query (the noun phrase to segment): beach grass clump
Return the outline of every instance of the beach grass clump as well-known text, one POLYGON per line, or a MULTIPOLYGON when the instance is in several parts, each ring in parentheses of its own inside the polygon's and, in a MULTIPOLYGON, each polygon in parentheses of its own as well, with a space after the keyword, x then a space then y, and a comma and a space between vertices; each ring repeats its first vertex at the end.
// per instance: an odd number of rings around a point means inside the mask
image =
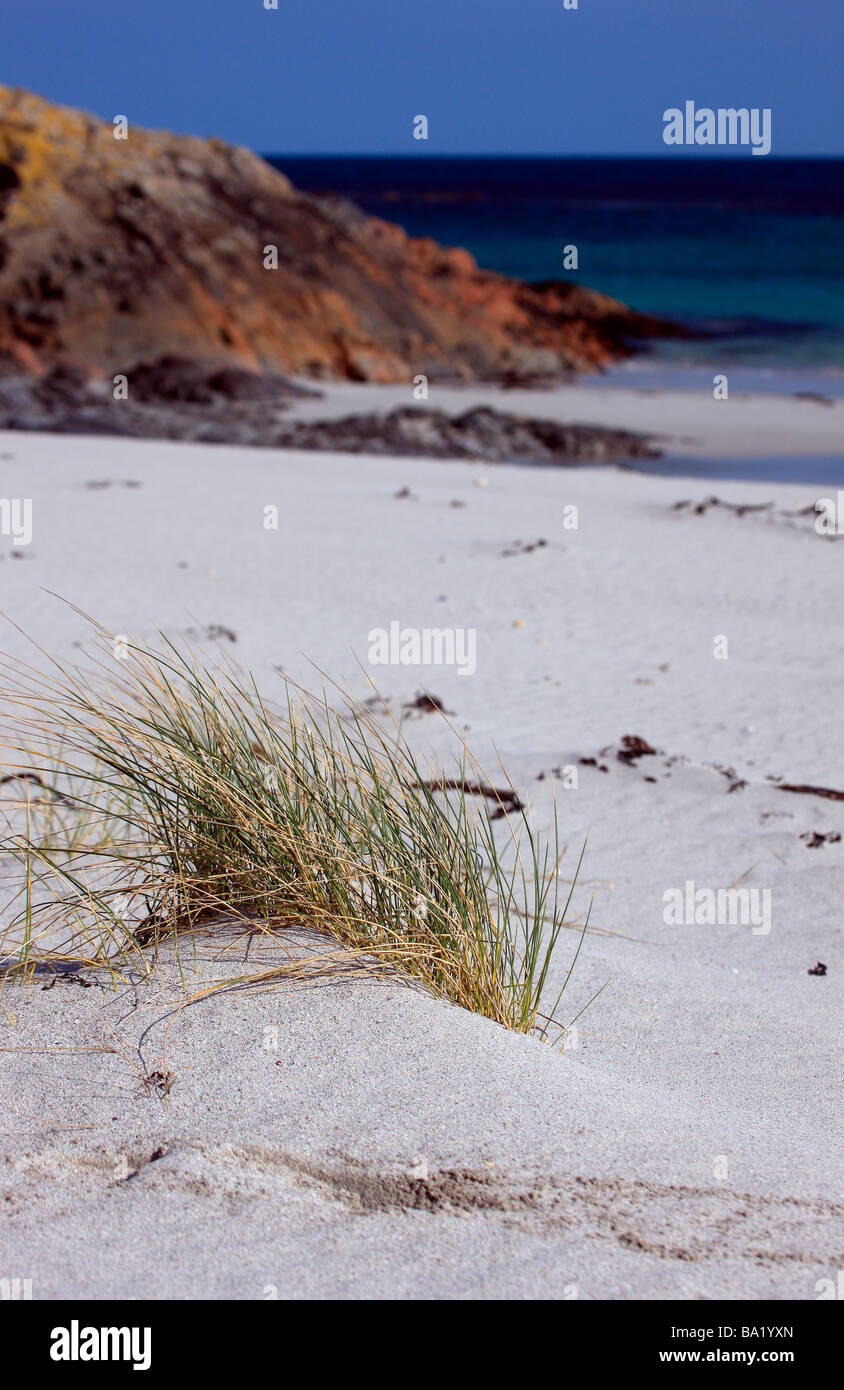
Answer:
MULTIPOLYGON (((497 792, 458 735, 453 766, 446 772, 421 759, 385 703, 312 696, 285 678, 281 705, 268 705, 250 674, 161 637, 160 650, 129 644, 127 660, 115 661, 112 637, 99 629, 96 655, 85 668, 39 668, 5 660, 3 703, 14 760, 4 791, 15 789, 0 849, 17 862, 17 903, 0 932, 0 955, 13 954, 20 979, 40 961, 84 960, 124 979, 129 968, 148 970, 163 940, 197 933, 225 918, 283 941, 285 928, 305 925, 379 967, 420 982, 437 995, 518 1031, 547 1031, 558 1005, 541 1013, 551 961, 564 929, 575 925, 568 916, 575 882, 561 879, 557 814, 546 836, 539 836, 511 786, 497 792)), ((295 967, 283 964, 249 980, 274 978, 295 967)))

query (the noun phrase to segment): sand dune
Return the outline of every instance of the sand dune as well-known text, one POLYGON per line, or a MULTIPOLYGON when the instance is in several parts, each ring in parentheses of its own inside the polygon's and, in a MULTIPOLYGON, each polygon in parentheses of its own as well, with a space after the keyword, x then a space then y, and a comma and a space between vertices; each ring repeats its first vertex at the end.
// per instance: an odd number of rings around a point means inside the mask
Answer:
MULTIPOLYGON (((842 553, 801 511, 817 499, 810 486, 716 485, 725 502, 773 505, 762 512, 676 506, 712 494, 713 485, 606 469, 541 469, 9 434, 0 437, 5 495, 32 498, 33 541, 23 548, 0 536, 3 609, 54 655, 71 660, 88 635, 84 620, 44 591, 60 592, 118 633, 215 633, 229 655, 248 660, 271 695, 279 666, 314 682, 309 660, 363 692, 369 631, 389 624, 477 630, 477 673, 395 666, 371 671, 396 710, 424 686, 438 694, 482 757, 501 755, 521 796, 548 815, 553 773, 569 868, 590 830, 580 910, 594 887, 593 924, 560 1011, 569 1021, 604 984, 561 1052, 407 988, 363 975, 220 996, 180 1012, 167 1041, 170 1093, 143 1079, 161 1067, 164 1023, 185 994, 166 958, 152 986, 130 981, 116 994, 67 982, 3 994, 0 1118, 5 1153, 0 1264, 17 1269, 24 1251, 35 1297, 342 1297, 817 1298, 816 1284, 841 1269, 844 1247, 836 1141, 840 1044, 840 884, 844 803, 780 789, 779 782, 844 790, 836 758, 841 660, 829 611, 842 553), (770 894, 769 927, 667 923, 663 895, 692 881, 703 890, 743 885, 770 894), (625 736, 644 740, 655 752, 620 760, 625 736), (278 507, 278 530, 264 529, 265 507, 278 507)), ((835 409, 770 402, 704 406, 752 451, 788 418, 805 453, 827 451, 835 409)), ((221 932, 205 944, 191 986, 209 980, 246 949, 221 932)), ((653 398, 641 397, 639 422, 590 390, 591 418, 647 430, 653 398)), ((676 401, 658 416, 661 430, 719 431, 676 401)), ((435 716, 418 716, 412 737, 435 752, 447 742, 435 716)), ((577 940, 564 940, 549 994, 559 989, 577 940)), ((34 659, 12 627, 3 642, 16 659, 34 659)))

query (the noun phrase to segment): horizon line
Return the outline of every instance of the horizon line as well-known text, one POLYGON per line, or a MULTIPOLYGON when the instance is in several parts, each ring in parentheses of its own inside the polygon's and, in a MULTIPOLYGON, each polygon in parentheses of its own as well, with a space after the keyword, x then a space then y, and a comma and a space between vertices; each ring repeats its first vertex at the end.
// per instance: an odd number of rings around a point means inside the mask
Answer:
MULTIPOLYGON (((352 151, 262 151, 255 148, 254 152, 265 158, 293 158, 330 159, 345 158, 392 159, 397 158, 420 159, 599 159, 654 160, 669 162, 711 162, 726 163, 747 161, 747 153, 706 154, 691 150, 676 154, 666 151, 657 153, 635 152, 556 152, 450 152, 394 151, 390 152, 352 151)), ((826 161, 844 161, 844 150, 838 153, 813 154, 797 153, 770 154, 765 156, 766 163, 789 160, 826 161)))

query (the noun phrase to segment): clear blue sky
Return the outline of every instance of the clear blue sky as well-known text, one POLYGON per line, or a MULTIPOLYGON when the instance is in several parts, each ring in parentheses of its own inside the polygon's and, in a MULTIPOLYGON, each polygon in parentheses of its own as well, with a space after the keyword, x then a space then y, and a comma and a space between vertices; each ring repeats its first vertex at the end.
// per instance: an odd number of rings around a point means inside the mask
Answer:
POLYGON ((0 80, 109 117, 119 113, 140 124, 225 138, 270 153, 663 153, 661 112, 691 99, 699 106, 770 106, 773 111, 773 154, 844 154, 844 0, 579 0, 578 11, 565 11, 562 0, 278 0, 278 11, 265 11, 262 0, 3 0, 0 80), (430 118, 428 144, 412 140, 411 120, 418 113, 430 118))

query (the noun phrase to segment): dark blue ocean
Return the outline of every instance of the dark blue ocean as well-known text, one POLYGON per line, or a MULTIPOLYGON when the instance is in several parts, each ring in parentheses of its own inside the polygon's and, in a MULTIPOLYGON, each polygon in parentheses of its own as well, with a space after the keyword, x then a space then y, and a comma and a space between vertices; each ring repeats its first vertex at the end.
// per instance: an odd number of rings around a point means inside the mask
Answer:
POLYGON ((344 194, 371 213, 399 223, 410 233, 469 248, 481 265, 529 280, 570 277, 641 309, 676 319, 702 336, 694 341, 654 347, 650 368, 699 369, 712 365, 745 369, 734 385, 766 389, 817 389, 844 396, 844 160, 741 158, 440 158, 421 153, 414 158, 270 156, 300 189, 344 194), (563 269, 563 246, 578 246, 578 272, 563 269))

